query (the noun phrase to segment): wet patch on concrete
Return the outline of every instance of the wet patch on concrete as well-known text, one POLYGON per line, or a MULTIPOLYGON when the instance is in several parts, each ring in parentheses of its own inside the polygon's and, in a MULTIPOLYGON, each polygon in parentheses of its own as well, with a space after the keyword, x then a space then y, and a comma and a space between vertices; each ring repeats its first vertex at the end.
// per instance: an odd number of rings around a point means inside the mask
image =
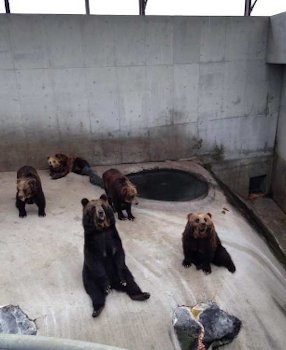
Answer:
POLYGON ((145 170, 140 172, 127 175, 128 177, 137 187, 140 197, 148 199, 163 201, 177 201, 179 202, 192 200, 204 196, 208 195, 208 186, 207 182, 190 173, 184 171, 171 169, 154 169, 152 170, 145 170))
POLYGON ((19 306, 9 305, 0 308, 0 333, 11 334, 37 335, 37 328, 35 322, 32 320, 23 312, 19 306))

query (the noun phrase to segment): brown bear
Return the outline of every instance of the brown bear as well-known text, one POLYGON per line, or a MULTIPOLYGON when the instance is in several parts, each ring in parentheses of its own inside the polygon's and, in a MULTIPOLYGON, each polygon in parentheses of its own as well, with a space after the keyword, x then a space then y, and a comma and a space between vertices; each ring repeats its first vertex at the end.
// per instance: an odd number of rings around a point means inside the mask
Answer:
POLYGON ((106 295, 113 289, 127 293, 132 300, 141 301, 149 299, 150 294, 142 291, 135 281, 133 276, 125 262, 125 254, 120 237, 115 225, 115 219, 112 208, 109 206, 106 195, 102 195, 99 199, 94 200, 82 199, 83 213, 82 223, 84 228, 84 261, 82 274, 83 282, 86 291, 89 295, 93 304, 93 317, 98 317, 104 307, 105 303, 106 295))
POLYGON ((132 203, 138 204, 137 199, 137 190, 135 185, 125 176, 117 169, 109 169, 103 173, 103 178, 102 176, 104 186, 110 205, 112 205, 115 211, 117 211, 119 220, 125 220, 126 218, 122 211, 122 210, 126 210, 128 220, 134 220, 135 218, 131 211, 131 207, 132 203))
POLYGON ((210 262, 218 266, 225 266, 230 272, 234 273, 236 269, 231 257, 227 251, 222 245, 220 240, 216 232, 212 219, 212 215, 209 213, 190 213, 187 217, 187 222, 182 237, 184 259, 182 263, 184 267, 190 267, 193 262, 198 270, 202 269, 206 274, 211 273, 211 269, 210 262))
POLYGON ((19 211, 19 217, 23 218, 28 215, 25 209, 26 203, 31 204, 35 203, 38 207, 38 216, 46 216, 45 209, 46 204, 44 195, 41 184, 41 181, 36 169, 30 166, 23 166, 18 170, 17 175, 17 183, 16 206, 19 211))
POLYGON ((103 187, 102 179, 94 172, 88 162, 84 159, 77 157, 71 157, 64 154, 55 154, 55 155, 47 157, 49 168, 50 175, 52 179, 58 179, 66 176, 69 172, 73 172, 77 174, 89 176, 91 183, 98 186, 103 187))

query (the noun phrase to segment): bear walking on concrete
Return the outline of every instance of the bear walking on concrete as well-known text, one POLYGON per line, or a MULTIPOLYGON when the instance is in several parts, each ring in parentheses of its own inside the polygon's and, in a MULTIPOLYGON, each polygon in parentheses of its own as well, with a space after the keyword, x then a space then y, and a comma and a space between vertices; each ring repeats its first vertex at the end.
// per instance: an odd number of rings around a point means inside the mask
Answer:
POLYGON ((131 211, 131 207, 132 203, 138 204, 137 199, 137 190, 135 185, 125 176, 117 169, 109 169, 103 173, 102 177, 105 190, 108 197, 109 203, 113 206, 115 211, 117 211, 119 221, 120 220, 125 220, 126 218, 122 211, 122 210, 126 210, 128 220, 134 220, 135 218, 131 211))
POLYGON ((231 257, 227 251, 222 245, 220 240, 216 232, 212 219, 212 215, 209 213, 190 213, 187 218, 188 220, 183 233, 182 238, 184 257, 184 259, 182 263, 184 267, 190 267, 193 262, 198 270, 202 269, 206 273, 211 273, 211 263, 212 263, 218 266, 225 266, 230 272, 234 273, 236 269, 231 257))
POLYGON ((31 204, 35 203, 38 207, 38 216, 46 216, 45 209, 46 204, 45 197, 43 192, 40 178, 37 172, 33 167, 29 166, 23 166, 18 170, 17 175, 17 183, 16 206, 19 211, 19 217, 23 218, 28 215, 25 209, 25 204, 31 204))
POLYGON ((150 294, 142 291, 135 281, 133 276, 125 263, 125 254, 122 243, 115 225, 115 219, 112 208, 109 206, 106 195, 102 195, 100 199, 93 200, 89 200, 85 198, 81 201, 83 208, 83 216, 82 221, 84 229, 84 261, 82 274, 84 287, 87 293, 91 297, 93 305, 93 318, 98 316, 104 308, 106 297, 112 288, 127 293, 131 299, 141 301, 149 299, 150 294))

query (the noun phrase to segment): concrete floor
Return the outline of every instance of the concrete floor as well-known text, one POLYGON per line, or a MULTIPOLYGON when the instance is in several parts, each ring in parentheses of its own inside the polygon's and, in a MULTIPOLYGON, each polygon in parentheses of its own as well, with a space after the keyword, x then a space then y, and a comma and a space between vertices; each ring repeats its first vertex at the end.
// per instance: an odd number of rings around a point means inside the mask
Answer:
MULTIPOLYGON (((81 223, 82 211, 80 201, 83 197, 96 198, 102 193, 101 189, 90 184, 87 177, 71 174, 64 178, 54 181, 49 178, 47 171, 39 171, 47 201, 47 217, 40 218, 34 205, 28 207, 28 218, 20 219, 14 204, 16 172, 0 173, 1 189, 0 214, 0 235, 1 252, 0 256, 1 276, 0 303, 19 305, 31 318, 36 320, 40 335, 92 341, 125 348, 131 350, 174 350, 170 335, 172 310, 179 304, 191 305, 210 299, 216 301, 220 307, 240 318, 243 326, 237 339, 224 349, 270 349, 281 350, 286 348, 285 320, 286 288, 286 273, 264 241, 234 207, 229 204, 221 191, 207 172, 199 166, 186 161, 151 164, 127 165, 117 167, 126 173, 154 166, 179 168, 194 171, 205 176, 211 184, 209 195, 202 199, 180 203, 168 203, 141 199, 139 205, 133 209, 136 218, 134 222, 118 222, 117 226, 125 248, 127 262, 142 290, 151 292, 151 300, 141 303, 130 300, 127 296, 114 291, 108 296, 106 307, 98 319, 91 319, 91 303, 83 288, 81 277, 83 257, 83 229, 81 223), (182 257, 181 236, 186 222, 186 214, 193 211, 211 211, 219 235, 232 256, 238 270, 234 275, 222 268, 213 267, 213 273, 207 276, 194 268, 186 269, 181 266, 182 257), (228 208, 224 215, 223 208, 228 208)), ((96 171, 100 174, 108 167, 98 167, 96 171)))

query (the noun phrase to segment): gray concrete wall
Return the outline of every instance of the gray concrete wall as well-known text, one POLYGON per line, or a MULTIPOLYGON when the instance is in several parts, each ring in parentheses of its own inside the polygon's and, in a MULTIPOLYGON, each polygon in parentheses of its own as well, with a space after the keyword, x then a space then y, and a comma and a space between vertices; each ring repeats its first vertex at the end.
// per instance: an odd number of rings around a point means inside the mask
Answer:
POLYGON ((285 36, 286 30, 286 12, 270 17, 269 39, 268 39, 267 62, 271 63, 286 64, 286 40, 285 36))
POLYGON ((275 154, 275 158, 273 170, 273 181, 272 185, 273 191, 273 195, 274 199, 281 208, 286 212, 286 66, 284 66, 283 84, 281 96, 281 103, 280 107, 279 120, 277 130, 277 137, 275 154))
POLYGON ((199 156, 211 162, 218 159, 229 161, 271 156, 274 145, 280 90, 281 67, 265 64, 269 18, 260 17, 168 17, 49 15, 0 15, 0 143, 1 151, 0 170, 14 169, 26 163, 46 168, 46 156, 55 152, 73 153, 86 158, 93 164, 108 164, 185 158, 199 156))

